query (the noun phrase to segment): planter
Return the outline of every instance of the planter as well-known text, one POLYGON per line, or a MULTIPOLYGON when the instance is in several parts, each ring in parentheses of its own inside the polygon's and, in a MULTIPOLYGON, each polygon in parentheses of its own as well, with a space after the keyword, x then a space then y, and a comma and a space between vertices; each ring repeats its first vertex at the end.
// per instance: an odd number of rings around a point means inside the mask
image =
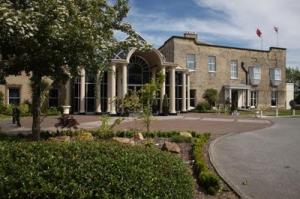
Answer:
POLYGON ((69 115, 70 114, 70 110, 71 106, 67 105, 63 106, 62 105, 63 111, 64 116, 65 115, 69 115))

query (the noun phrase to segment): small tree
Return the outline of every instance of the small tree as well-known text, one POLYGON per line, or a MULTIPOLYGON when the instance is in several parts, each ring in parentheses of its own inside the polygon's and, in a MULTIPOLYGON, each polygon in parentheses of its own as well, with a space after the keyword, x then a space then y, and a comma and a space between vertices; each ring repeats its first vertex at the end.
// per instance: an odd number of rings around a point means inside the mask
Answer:
POLYGON ((153 106, 156 99, 156 94, 160 89, 165 77, 161 74, 163 73, 159 73, 156 79, 151 81, 151 83, 148 83, 144 85, 141 91, 141 102, 143 105, 143 112, 142 117, 147 130, 147 132, 149 132, 151 123, 152 111, 153 106))
POLYGON ((122 110, 124 111, 123 114, 128 115, 130 113, 134 113, 138 112, 141 108, 141 105, 139 97, 135 91, 133 91, 129 90, 122 101, 122 110))
POLYGON ((204 94, 204 98, 206 99, 210 106, 210 108, 214 106, 215 106, 216 102, 218 98, 218 91, 215 89, 207 89, 204 94))

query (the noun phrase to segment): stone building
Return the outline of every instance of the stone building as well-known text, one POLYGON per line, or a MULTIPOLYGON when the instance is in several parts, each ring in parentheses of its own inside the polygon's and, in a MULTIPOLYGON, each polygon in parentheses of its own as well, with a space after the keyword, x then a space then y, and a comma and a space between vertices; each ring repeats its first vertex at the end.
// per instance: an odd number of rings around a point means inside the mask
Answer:
MULTIPOLYGON (((55 106, 70 105, 72 113, 79 114, 107 113, 117 114, 118 110, 116 100, 124 97, 129 90, 137 91, 146 83, 156 76, 157 72, 162 72, 166 77, 158 97, 161 112, 162 108, 163 95, 167 94, 169 101, 169 110, 170 114, 189 111, 198 103, 204 100, 203 95, 206 89, 213 88, 218 90, 219 94, 218 104, 224 104, 227 100, 240 109, 278 107, 285 107, 287 99, 285 79, 286 55, 286 49, 271 47, 268 51, 222 46, 209 44, 198 41, 196 33, 185 33, 184 36, 172 36, 158 49, 152 49, 146 52, 140 52, 135 49, 131 49, 127 52, 121 51, 111 60, 111 71, 105 72, 100 83, 99 74, 91 74, 82 69, 79 76, 71 79, 64 85, 53 85, 49 92, 49 106, 55 106)), ((10 76, 6 78, 6 85, 0 85, 0 90, 4 95, 4 104, 23 103, 31 100, 31 94, 28 77, 23 73, 18 76, 10 76)))
POLYGON ((219 93, 219 99, 217 103, 222 104, 227 100, 239 108, 258 108, 281 107, 285 107, 286 97, 286 86, 285 82, 286 66, 286 49, 282 48, 277 48, 271 47, 268 51, 233 47, 208 44, 197 40, 197 34, 193 33, 185 33, 184 37, 178 36, 174 36, 168 39, 159 49, 166 58, 167 61, 176 63, 181 66, 185 67, 189 70, 191 81, 191 88, 190 93, 192 106, 203 100, 203 95, 206 89, 211 88, 217 89, 219 93))

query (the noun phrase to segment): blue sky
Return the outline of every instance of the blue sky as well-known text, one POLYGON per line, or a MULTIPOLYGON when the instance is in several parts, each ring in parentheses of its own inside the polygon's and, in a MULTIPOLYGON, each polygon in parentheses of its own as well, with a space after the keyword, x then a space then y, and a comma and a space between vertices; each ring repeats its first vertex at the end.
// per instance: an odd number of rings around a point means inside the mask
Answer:
POLYGON ((287 66, 296 67, 300 67, 300 11, 300 0, 266 0, 262 1, 252 0, 129 0, 131 9, 126 20, 131 23, 136 31, 144 38, 155 47, 161 46, 163 42, 173 35, 183 35, 185 31, 197 32, 200 41, 216 44, 226 45, 249 48, 260 48, 260 42, 255 33, 257 27, 259 27, 263 33, 264 49, 267 49, 272 46, 276 46, 276 36, 273 27, 279 25, 279 46, 287 49, 287 66))

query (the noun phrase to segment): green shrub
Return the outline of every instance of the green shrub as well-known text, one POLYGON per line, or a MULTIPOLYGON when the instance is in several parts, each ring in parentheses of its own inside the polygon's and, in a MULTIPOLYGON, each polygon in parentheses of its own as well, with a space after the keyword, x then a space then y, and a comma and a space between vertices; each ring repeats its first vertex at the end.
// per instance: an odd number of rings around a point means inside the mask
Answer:
POLYGON ((208 194, 215 195, 218 191, 220 189, 219 180, 217 176, 212 173, 208 171, 203 171, 200 173, 199 180, 199 181, 203 187, 207 192, 208 194))
POLYGON ((220 189, 220 185, 218 177, 216 175, 209 171, 209 169, 207 166, 205 161, 203 152, 205 144, 209 139, 209 134, 201 134, 195 140, 193 144, 193 149, 192 153, 195 160, 194 167, 195 172, 199 182, 201 186, 205 189, 208 194, 215 195, 218 191, 220 189))
POLYGON ((197 104, 196 109, 197 112, 204 113, 210 110, 210 106, 208 102, 201 102, 197 104))
POLYGON ((188 199, 193 197, 193 189, 192 178, 186 166, 179 157, 166 153, 154 148, 141 146, 130 146, 107 142, 80 142, 62 143, 43 141, 45 142, 14 142, 0 141, 0 192, 1 198, 147 198, 157 198, 188 199))
POLYGON ((60 108, 56 107, 49 107, 46 112, 47 115, 50 116, 60 115, 61 113, 61 112, 60 108))
MULTIPOLYGON (((32 113, 30 113, 29 105, 24 103, 23 103, 18 106, 18 107, 20 111, 21 116, 28 116, 32 113)), ((1 111, 4 115, 8 115, 11 116, 13 112, 13 105, 9 105, 11 104, 5 106, 5 105, 2 106, 1 111)))
POLYGON ((215 106, 216 102, 218 98, 218 91, 215 89, 207 89, 205 92, 203 97, 205 98, 203 99, 206 99, 210 106, 210 107, 215 106))
POLYGON ((171 137, 171 141, 173 142, 180 143, 191 143, 192 139, 192 137, 188 137, 179 135, 175 135, 171 137))

